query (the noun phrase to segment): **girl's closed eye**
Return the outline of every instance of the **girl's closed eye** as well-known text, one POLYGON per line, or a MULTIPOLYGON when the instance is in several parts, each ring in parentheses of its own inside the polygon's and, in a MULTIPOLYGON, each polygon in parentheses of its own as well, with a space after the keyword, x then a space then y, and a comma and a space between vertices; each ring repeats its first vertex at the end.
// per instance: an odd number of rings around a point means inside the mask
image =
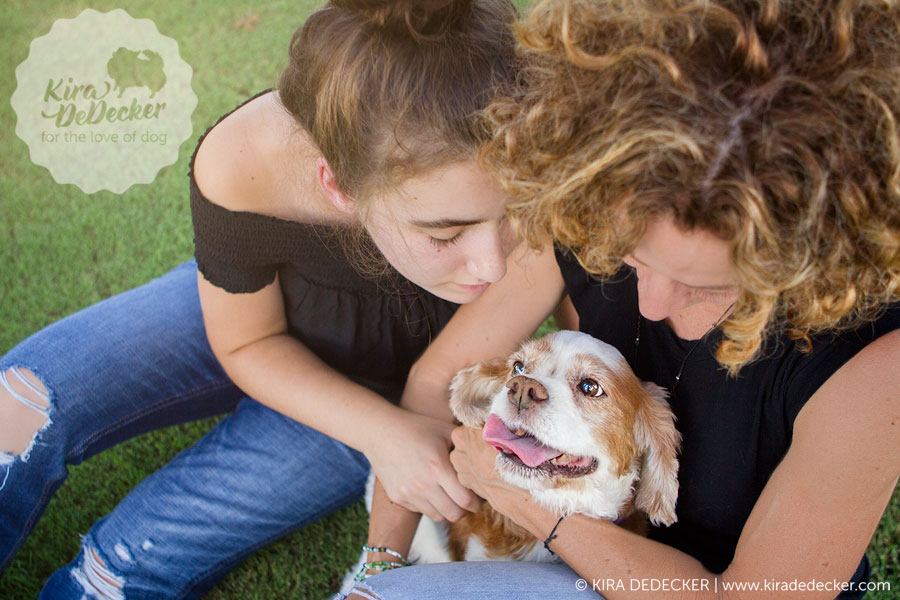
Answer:
POLYGON ((438 248, 442 248, 447 247, 456 243, 460 240, 463 232, 459 230, 459 232, 452 236, 453 237, 445 238, 437 237, 433 236, 429 236, 430 241, 434 246, 438 248))

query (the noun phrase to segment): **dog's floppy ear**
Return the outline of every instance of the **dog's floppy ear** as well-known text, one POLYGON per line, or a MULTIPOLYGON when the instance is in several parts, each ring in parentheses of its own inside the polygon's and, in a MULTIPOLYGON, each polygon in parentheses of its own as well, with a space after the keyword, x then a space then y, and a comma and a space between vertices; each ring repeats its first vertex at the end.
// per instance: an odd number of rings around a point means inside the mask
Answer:
POLYGON ((460 371, 452 380, 450 386, 450 408, 454 415, 463 425, 471 427, 482 427, 489 416, 492 398, 498 391, 502 390, 507 378, 508 370, 505 359, 497 358, 471 366, 460 371))
POLYGON ((635 505, 647 514, 653 525, 670 525, 677 521, 675 509, 678 493, 678 463, 677 458, 681 437, 674 424, 674 417, 667 402, 665 390, 652 383, 645 382, 641 385, 646 393, 645 401, 641 403, 635 419, 635 437, 639 450, 643 456, 641 471, 635 497, 635 505))

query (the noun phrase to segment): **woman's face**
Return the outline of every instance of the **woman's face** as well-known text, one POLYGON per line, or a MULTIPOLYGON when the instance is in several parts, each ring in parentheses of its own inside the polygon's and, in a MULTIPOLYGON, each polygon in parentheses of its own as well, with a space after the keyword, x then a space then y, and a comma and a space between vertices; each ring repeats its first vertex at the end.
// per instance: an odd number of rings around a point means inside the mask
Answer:
POLYGON ((642 316, 652 322, 674 317, 686 309, 696 306, 700 309, 709 308, 711 313, 721 312, 736 300, 739 288, 730 260, 729 243, 703 230, 685 231, 677 227, 670 217, 648 220, 646 231, 635 249, 623 260, 635 269, 638 279, 639 308, 642 316))
POLYGON ((472 162, 461 162, 436 169, 405 182, 396 190, 373 199, 364 224, 375 244, 390 263, 401 275, 438 297, 457 303, 468 303, 479 297, 489 285, 501 279, 506 271, 506 257, 515 245, 505 217, 505 195, 497 180, 472 162))

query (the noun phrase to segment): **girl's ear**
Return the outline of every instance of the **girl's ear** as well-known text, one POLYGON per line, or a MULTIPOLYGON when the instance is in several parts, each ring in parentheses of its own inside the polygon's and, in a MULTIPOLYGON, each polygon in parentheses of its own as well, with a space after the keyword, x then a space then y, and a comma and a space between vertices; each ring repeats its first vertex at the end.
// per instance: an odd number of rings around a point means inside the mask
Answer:
POLYGON ((326 159, 320 155, 316 161, 317 178, 321 188, 332 204, 336 208, 340 211, 346 213, 355 213, 357 206, 356 201, 349 197, 338 187, 332 170, 326 159))

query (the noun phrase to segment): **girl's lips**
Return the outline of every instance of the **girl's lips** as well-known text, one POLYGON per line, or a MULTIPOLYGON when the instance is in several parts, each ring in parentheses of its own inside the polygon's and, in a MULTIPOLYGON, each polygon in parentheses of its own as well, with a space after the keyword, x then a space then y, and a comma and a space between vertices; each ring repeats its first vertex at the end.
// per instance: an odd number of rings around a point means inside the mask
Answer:
POLYGON ((469 291, 476 292, 481 292, 487 289, 490 285, 490 283, 484 283, 482 284, 474 285, 456 284, 464 289, 469 291))

